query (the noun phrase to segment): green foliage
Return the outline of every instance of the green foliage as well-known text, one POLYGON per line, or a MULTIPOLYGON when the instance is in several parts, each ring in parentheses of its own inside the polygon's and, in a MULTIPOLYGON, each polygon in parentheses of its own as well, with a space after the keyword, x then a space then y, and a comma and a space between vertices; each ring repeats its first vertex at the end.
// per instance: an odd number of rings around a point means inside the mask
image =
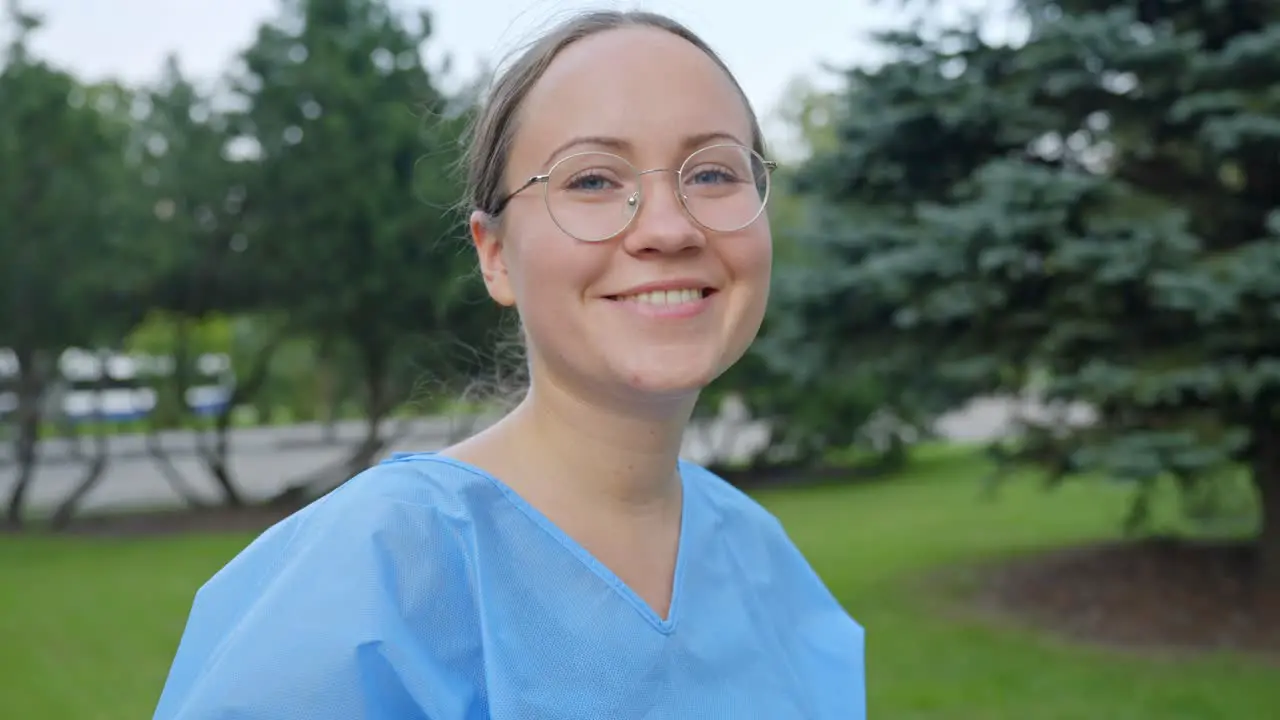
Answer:
MULTIPOLYGON (((123 349, 129 352, 149 354, 158 357, 171 356, 177 349, 174 342, 175 327, 181 320, 163 311, 154 311, 135 327, 122 344, 123 349)), ((228 317, 214 315, 201 322, 192 325, 189 336, 190 350, 193 354, 214 353, 230 353, 233 348, 233 323, 228 317)))
POLYGON ((835 132, 834 118, 841 99, 840 93, 820 90, 808 78, 801 76, 788 83, 778 104, 775 114, 794 133, 799 144, 798 150, 805 157, 815 153, 828 153, 838 148, 838 139, 835 132))
POLYGON ((251 240, 262 263, 277 270, 278 301, 295 329, 339 350, 345 344, 368 381, 368 400, 378 407, 403 400, 415 378, 426 372, 444 382, 462 373, 465 345, 486 340, 475 329, 489 327, 477 282, 465 242, 465 224, 455 205, 462 192, 454 173, 466 115, 438 90, 422 59, 422 47, 432 35, 429 15, 406 19, 378 0, 308 0, 292 4, 286 22, 264 26, 243 59, 248 73, 237 79, 248 104, 242 129, 257 145, 263 195, 263 231, 251 240))
POLYGON ((1063 474, 1093 470, 1145 482, 1170 472, 1188 483, 1213 477, 1234 464, 1249 466, 1266 497, 1280 497, 1280 463, 1270 457, 1280 438, 1280 239, 1275 220, 1280 191, 1280 6, 1251 2, 1127 3, 1026 1, 1030 38, 1021 46, 991 46, 970 26, 934 34, 900 33, 883 37, 896 59, 877 70, 851 70, 838 123, 839 146, 809 163, 801 188, 839 208, 809 237, 827 261, 808 271, 790 293, 799 308, 789 315, 793 337, 806 337, 835 362, 869 358, 887 372, 923 373, 985 392, 1019 393, 1033 374, 1043 374, 1046 401, 1086 401, 1098 411, 1098 421, 1088 428, 1032 427, 1023 442, 1005 448, 1063 474))
MULTIPOLYGON (((837 375, 801 378, 776 370, 759 349, 751 352, 704 391, 699 404, 699 418, 711 418, 722 412, 726 401, 738 400, 752 419, 768 423, 770 431, 768 443, 751 457, 735 459, 735 464, 746 464, 744 470, 764 472, 777 469, 794 472, 816 469, 829 463, 833 454, 855 448, 883 451, 894 449, 875 442, 878 438, 864 434, 867 427, 883 404, 885 394, 864 374, 837 375)), ((714 458, 717 464, 728 464, 728 458, 714 458)), ((767 347, 767 340, 760 340, 761 348, 767 347)))
POLYGON ((134 303, 128 293, 132 273, 126 246, 130 240, 120 224, 129 187, 121 142, 127 127, 115 113, 128 94, 113 85, 89 87, 28 54, 29 34, 39 27, 37 19, 14 10, 12 20, 22 29, 0 63, 0 332, 0 346, 14 349, 22 357, 38 351, 53 356, 70 345, 91 343, 107 338, 129 324, 134 303))
MULTIPOLYGON (((58 375, 58 359, 66 349, 110 343, 133 324, 146 306, 137 290, 140 275, 128 223, 134 186, 122 148, 130 126, 122 113, 130 93, 113 82, 90 86, 32 56, 28 48, 31 33, 40 27, 38 19, 21 11, 16 2, 8 2, 9 20, 18 31, 0 60, 0 347, 12 351, 18 367, 12 389, 16 397, 14 445, 18 471, 8 493, 5 523, 19 527, 36 464, 47 390, 58 375)), ((95 464, 79 488, 86 488, 103 467, 105 443, 98 441, 95 464)))
MULTIPOLYGON (((22 375, 5 390, 18 390, 21 479, 10 497, 14 520, 36 463, 43 389, 56 379, 58 355, 67 347, 140 350, 170 356, 175 372, 155 383, 161 401, 149 427, 190 427, 182 397, 198 380, 195 359, 211 349, 231 354, 234 370, 233 405, 255 405, 262 419, 348 416, 353 404, 371 421, 368 453, 377 451, 378 421, 421 389, 455 397, 488 362, 496 311, 478 280, 457 201, 462 194, 456 166, 472 96, 445 97, 421 58, 431 30, 428 16, 404 17, 382 0, 286 0, 282 21, 265 24, 232 73, 233 96, 194 82, 170 59, 155 85, 129 88, 113 82, 87 86, 32 55, 28 38, 40 23, 9 4, 16 35, 0 67, 0 348, 15 350, 22 375)), ((231 415, 217 418, 215 435, 200 440, 200 457, 231 503, 237 498, 228 457, 231 415)))
MULTIPOLYGON (((862 296, 845 308, 828 305, 827 283, 840 281, 825 242, 842 236, 848 222, 865 222, 865 215, 834 206, 808 188, 812 163, 784 164, 775 172, 769 210, 775 249, 775 278, 771 308, 759 338, 748 355, 704 392, 699 414, 713 416, 727 397, 741 401, 754 419, 767 422, 771 430, 768 445, 749 461, 754 470, 813 468, 831 463, 851 451, 869 454, 877 463, 902 461, 909 444, 929 436, 933 417, 972 396, 968 386, 946 382, 919 368, 919 354, 871 352, 870 342, 885 343, 867 336, 852 339, 841 336, 852 314, 873 318, 894 308, 868 303, 862 296)), ((798 135, 804 154, 821 163, 842 147, 837 140, 840 94, 819 91, 806 82, 795 82, 780 112, 798 135)))
POLYGON ((263 257, 248 252, 251 238, 263 232, 261 217, 265 208, 254 214, 254 204, 263 202, 250 194, 263 189, 252 163, 234 160, 231 150, 234 137, 231 117, 214 109, 208 95, 186 78, 174 59, 167 61, 159 86, 143 91, 134 105, 134 132, 128 148, 143 186, 137 201, 148 252, 139 262, 149 269, 151 303, 155 308, 173 311, 185 319, 197 321, 213 313, 249 312, 273 301, 270 268, 263 257))

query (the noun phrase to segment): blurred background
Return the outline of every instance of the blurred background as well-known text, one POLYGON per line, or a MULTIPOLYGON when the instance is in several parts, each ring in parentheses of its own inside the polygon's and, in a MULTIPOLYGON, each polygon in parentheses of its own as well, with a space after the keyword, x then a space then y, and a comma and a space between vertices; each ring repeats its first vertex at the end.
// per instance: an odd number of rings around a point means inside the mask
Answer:
POLYGON ((770 208, 778 257, 770 317, 754 350, 704 395, 685 455, 712 466, 774 511, 840 600, 867 629, 871 717, 898 720, 1263 720, 1280 717, 1280 5, 1271 0, 800 0, 749 7, 730 0, 653 0, 631 3, 405 0, 9 0, 0 27, 0 535, 0 718, 131 720, 151 715, 195 590, 259 531, 394 450, 436 450, 493 420, 519 367, 512 320, 496 312, 479 283, 458 204, 460 137, 494 66, 545 25, 584 7, 642 7, 684 20, 725 54, 762 117, 779 170, 770 208))

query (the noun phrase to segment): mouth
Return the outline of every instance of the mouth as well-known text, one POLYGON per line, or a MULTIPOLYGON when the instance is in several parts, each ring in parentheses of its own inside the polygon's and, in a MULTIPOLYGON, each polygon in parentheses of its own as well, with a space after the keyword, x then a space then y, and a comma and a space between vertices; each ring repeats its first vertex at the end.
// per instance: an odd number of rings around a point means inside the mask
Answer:
POLYGON ((606 299, 617 302, 624 302, 657 307, 675 306, 693 304, 709 297, 717 292, 714 288, 706 287, 699 288, 687 288, 649 291, 629 294, 606 296, 606 299))

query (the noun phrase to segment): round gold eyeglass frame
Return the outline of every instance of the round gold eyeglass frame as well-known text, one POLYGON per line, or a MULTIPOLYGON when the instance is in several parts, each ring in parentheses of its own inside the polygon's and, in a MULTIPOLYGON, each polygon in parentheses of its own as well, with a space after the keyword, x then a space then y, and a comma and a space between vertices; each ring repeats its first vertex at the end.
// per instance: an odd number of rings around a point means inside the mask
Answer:
POLYGON ((620 235, 628 229, 638 216, 644 190, 637 183, 637 189, 625 200, 632 210, 626 221, 617 231, 600 237, 584 238, 565 229, 552 211, 547 189, 551 178, 563 163, 588 155, 607 155, 617 159, 633 170, 637 179, 645 175, 670 171, 676 175, 675 193, 686 215, 699 226, 712 232, 721 233, 735 232, 751 225, 763 214, 772 192, 772 172, 778 168, 778 162, 765 159, 753 149, 736 143, 725 143, 700 148, 689 155, 675 171, 669 168, 656 168, 640 170, 627 160, 615 154, 601 151, 589 151, 568 155, 555 162, 545 173, 529 177, 526 182, 500 200, 490 215, 495 218, 501 214, 515 197, 534 185, 541 185, 544 204, 552 220, 562 232, 582 242, 595 243, 608 241, 620 235), (733 228, 714 228, 703 223, 689 207, 687 195, 679 190, 683 185, 683 175, 689 162, 706 151, 725 148, 744 150, 764 168, 766 182, 765 191, 755 214, 748 220, 733 228))

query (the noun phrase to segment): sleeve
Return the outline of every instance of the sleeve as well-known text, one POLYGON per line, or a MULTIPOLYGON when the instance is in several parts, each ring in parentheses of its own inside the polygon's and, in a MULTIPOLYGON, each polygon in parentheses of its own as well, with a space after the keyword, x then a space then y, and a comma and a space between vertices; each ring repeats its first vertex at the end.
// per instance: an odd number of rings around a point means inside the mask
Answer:
MULTIPOLYGON (((432 650, 419 613, 430 610, 420 599, 439 589, 447 591, 448 557, 438 563, 407 546, 430 531, 430 509, 419 506, 408 512, 403 504, 389 499, 341 497, 343 487, 259 538, 201 588, 196 596, 153 720, 448 720, 470 716, 476 700, 476 688, 461 671, 449 669, 432 650)), ((441 548, 438 540, 425 546, 441 548)))

